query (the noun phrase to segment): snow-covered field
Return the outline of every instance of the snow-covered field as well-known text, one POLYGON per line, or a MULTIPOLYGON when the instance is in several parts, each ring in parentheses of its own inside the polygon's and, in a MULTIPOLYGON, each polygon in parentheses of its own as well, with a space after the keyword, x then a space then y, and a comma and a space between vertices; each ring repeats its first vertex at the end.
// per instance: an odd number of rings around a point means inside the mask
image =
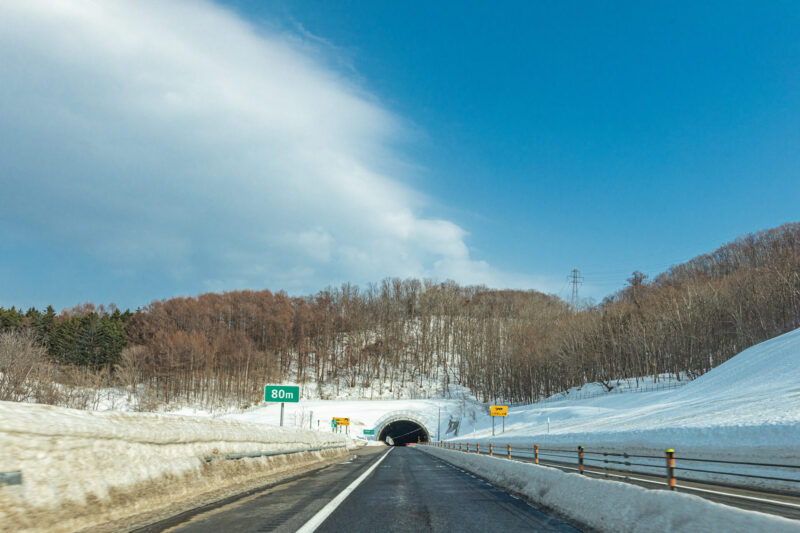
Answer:
POLYGON ((0 402, 0 471, 22 471, 23 485, 0 487, 0 530, 28 530, 69 531, 147 511, 255 479, 296 471, 345 454, 352 441, 339 435, 225 420, 150 414, 88 412, 41 405, 0 402), (339 445, 338 449, 278 456, 228 460, 219 457, 226 454, 326 447, 339 445), (216 456, 215 460, 205 461, 206 456, 216 456))
POLYGON ((524 496, 537 504, 556 511, 600 531, 652 533, 702 532, 723 531, 727 533, 750 533, 760 531, 775 533, 797 532, 800 528, 797 521, 717 504, 692 495, 666 491, 653 491, 626 483, 589 478, 578 474, 565 473, 556 469, 481 455, 461 453, 428 446, 418 448, 462 469, 476 474, 498 487, 524 496))

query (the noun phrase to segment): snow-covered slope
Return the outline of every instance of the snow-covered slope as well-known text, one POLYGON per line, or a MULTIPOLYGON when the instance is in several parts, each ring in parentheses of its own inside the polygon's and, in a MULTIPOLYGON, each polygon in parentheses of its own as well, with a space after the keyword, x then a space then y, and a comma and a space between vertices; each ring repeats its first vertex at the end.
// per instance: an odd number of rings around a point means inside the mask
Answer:
POLYGON ((660 392, 614 394, 582 400, 563 400, 512 408, 506 421, 506 432, 500 436, 498 419, 496 438, 491 437, 491 417, 481 416, 476 432, 461 435, 458 440, 474 442, 493 442, 573 448, 579 444, 601 450, 622 450, 660 455, 665 448, 673 448, 685 457, 695 455, 750 461, 769 459, 774 462, 800 464, 797 440, 800 435, 800 328, 747 349, 723 364, 683 387, 660 392))

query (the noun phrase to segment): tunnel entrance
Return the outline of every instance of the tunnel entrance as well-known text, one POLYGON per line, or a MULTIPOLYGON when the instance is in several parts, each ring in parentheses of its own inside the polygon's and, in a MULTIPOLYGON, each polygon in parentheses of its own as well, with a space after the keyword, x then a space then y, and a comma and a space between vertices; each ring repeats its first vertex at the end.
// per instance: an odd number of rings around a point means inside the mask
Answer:
POLYGON ((427 430, 419 423, 409 420, 399 419, 388 423, 383 426, 377 439, 388 443, 391 442, 397 446, 403 446, 409 443, 426 442, 430 439, 427 430), (390 440, 386 441, 389 436, 390 440))

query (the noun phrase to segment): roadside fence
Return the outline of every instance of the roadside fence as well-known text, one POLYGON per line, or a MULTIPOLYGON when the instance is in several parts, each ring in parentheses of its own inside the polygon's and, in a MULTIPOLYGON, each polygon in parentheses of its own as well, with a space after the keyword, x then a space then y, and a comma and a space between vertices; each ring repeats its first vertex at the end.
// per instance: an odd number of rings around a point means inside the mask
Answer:
MULTIPOLYGON (((592 451, 583 446, 569 448, 546 448, 534 443, 529 447, 505 443, 505 453, 494 453, 497 443, 489 443, 487 455, 549 465, 569 470, 574 470, 583 475, 590 474, 608 477, 628 477, 632 474, 640 476, 637 481, 664 486, 670 490, 677 490, 679 481, 704 484, 713 483, 738 488, 752 488, 760 482, 774 491, 777 482, 779 492, 794 496, 800 496, 800 464, 787 464, 764 462, 737 461, 722 459, 694 457, 680 457, 673 448, 666 449, 663 456, 606 451, 592 451)), ((480 444, 467 442, 430 442, 426 445, 467 453, 481 454, 480 444)))

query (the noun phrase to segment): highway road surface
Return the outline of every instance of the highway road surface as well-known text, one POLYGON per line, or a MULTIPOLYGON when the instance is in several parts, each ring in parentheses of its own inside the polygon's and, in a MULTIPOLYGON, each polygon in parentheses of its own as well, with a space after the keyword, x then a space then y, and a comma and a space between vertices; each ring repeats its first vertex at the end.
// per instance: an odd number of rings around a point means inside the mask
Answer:
POLYGON ((350 458, 311 474, 267 489, 232 503, 191 516, 184 516, 149 527, 146 531, 165 531, 187 533, 216 533, 222 531, 253 532, 370 532, 485 532, 489 531, 516 532, 578 532, 576 528, 538 510, 527 503, 413 447, 368 447, 356 451, 350 458))

